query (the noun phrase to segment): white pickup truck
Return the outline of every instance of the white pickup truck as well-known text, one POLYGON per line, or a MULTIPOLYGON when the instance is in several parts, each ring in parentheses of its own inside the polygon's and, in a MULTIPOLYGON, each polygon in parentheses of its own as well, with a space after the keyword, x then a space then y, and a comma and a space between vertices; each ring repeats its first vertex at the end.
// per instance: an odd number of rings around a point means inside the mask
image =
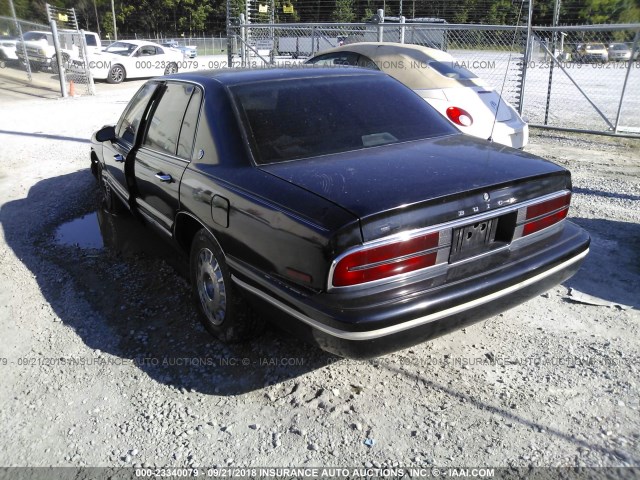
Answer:
MULTIPOLYGON (((30 31, 23 34, 24 44, 26 48, 28 59, 33 70, 39 70, 50 69, 57 73, 58 68, 56 59, 56 55, 52 33, 49 31, 30 31)), ((77 31, 69 30, 59 30, 58 35, 64 64, 67 65, 75 61, 81 62, 80 53, 81 49, 80 42, 80 37, 77 31)), ((98 52, 101 47, 99 36, 93 32, 84 32, 87 47, 89 55, 94 52, 98 52)), ((16 53, 19 59, 24 63, 26 62, 21 40, 16 43, 16 53)))

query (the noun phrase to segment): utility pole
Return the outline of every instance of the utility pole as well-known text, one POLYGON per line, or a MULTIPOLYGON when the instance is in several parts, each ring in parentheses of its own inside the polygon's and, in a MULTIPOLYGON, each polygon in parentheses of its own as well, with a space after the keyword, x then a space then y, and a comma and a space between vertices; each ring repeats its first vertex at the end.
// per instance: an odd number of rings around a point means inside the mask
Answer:
POLYGON ((114 40, 114 41, 118 41, 117 32, 116 20, 115 11, 114 0, 111 0, 112 20, 113 20, 114 40))
POLYGON ((97 5, 95 0, 93 0, 94 11, 96 19, 97 31, 99 37, 101 38, 101 34, 99 18, 97 9, 97 5))
POLYGON ((23 57, 25 60, 25 66, 27 74, 28 81, 32 83, 32 76, 31 67, 23 36, 22 28, 17 18, 14 5, 13 0, 9 0, 12 16, 21 41, 21 45, 23 57))

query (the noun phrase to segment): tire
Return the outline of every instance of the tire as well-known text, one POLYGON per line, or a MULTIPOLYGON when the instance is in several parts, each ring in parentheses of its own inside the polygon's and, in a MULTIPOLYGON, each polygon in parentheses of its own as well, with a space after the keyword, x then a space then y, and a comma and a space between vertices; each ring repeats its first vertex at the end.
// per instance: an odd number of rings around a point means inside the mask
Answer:
POLYGON ((98 170, 97 180, 98 180, 102 204, 105 210, 110 213, 115 214, 120 213, 125 210, 124 205, 113 191, 105 179, 103 173, 103 168, 101 164, 98 164, 97 170, 98 170))
POLYGON ((173 74, 178 72, 178 67, 176 63, 172 62, 170 64, 169 63, 165 69, 164 74, 164 75, 168 75, 173 74))
POLYGON ((117 64, 113 65, 109 71, 107 78, 107 82, 110 84, 119 84, 123 82, 126 78, 126 71, 122 65, 117 64))
MULTIPOLYGON (((51 59, 50 67, 53 74, 59 74, 59 70, 57 61, 57 57, 55 54, 51 59)), ((62 57, 63 66, 66 70, 68 67, 70 58, 67 54, 63 54, 62 57)))
POLYGON ((206 330, 221 341, 229 343, 245 340, 258 336, 264 330, 264 321, 255 314, 246 303, 236 288, 232 283, 230 274, 225 262, 224 255, 217 243, 206 230, 202 229, 196 233, 192 242, 190 256, 190 272, 192 288, 200 310, 200 319, 206 330))

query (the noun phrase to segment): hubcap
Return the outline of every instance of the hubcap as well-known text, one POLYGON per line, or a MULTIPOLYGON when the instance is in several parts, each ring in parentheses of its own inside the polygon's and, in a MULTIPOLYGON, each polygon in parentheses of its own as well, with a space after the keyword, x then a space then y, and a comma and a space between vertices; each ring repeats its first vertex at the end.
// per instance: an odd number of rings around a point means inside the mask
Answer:
POLYGON ((112 79, 117 82, 121 82, 123 78, 124 74, 122 69, 118 67, 116 67, 112 70, 111 77, 112 79))
POLYGON ((208 248, 204 248, 198 253, 197 264, 197 278, 196 278, 198 294, 204 312, 211 323, 216 326, 220 325, 224 322, 226 313, 226 290, 224 282, 224 278, 219 264, 214 255, 208 248))

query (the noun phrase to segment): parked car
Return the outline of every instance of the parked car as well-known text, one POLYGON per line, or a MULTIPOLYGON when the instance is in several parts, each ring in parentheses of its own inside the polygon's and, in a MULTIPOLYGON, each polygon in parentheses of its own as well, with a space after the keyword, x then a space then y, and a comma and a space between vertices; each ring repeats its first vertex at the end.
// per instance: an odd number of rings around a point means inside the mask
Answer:
POLYGON ((589 235, 566 219, 571 197, 571 175, 566 169, 535 156, 464 135, 404 85, 381 72, 359 69, 298 68, 202 71, 153 79, 142 85, 117 122, 96 132, 91 141, 91 162, 107 209, 128 208, 171 241, 189 257, 192 286, 207 330, 224 342, 255 336, 266 316, 331 353, 354 357, 370 357, 415 344, 495 314, 539 294, 574 274, 589 250, 589 235))
POLYGON ((163 42, 161 45, 165 47, 173 48, 181 51, 185 59, 191 59, 197 57, 197 46, 186 45, 182 46, 177 41, 171 40, 173 41, 163 42))
POLYGON ((627 61, 631 59, 631 50, 626 44, 622 43, 613 43, 609 45, 607 50, 608 54, 608 59, 611 61, 627 61))
POLYGON ((462 132, 480 138, 516 148, 523 148, 528 142, 528 126, 512 106, 482 80, 455 60, 450 54, 436 49, 414 45, 391 43, 366 42, 347 45, 325 51, 309 59, 304 63, 322 66, 356 66, 384 71, 411 88, 462 132))
MULTIPOLYGON (((58 66, 55 48, 52 35, 50 31, 30 31, 23 34, 24 43, 30 65, 33 70, 50 70, 57 74, 58 66)), ((78 32, 70 30, 58 30, 58 36, 59 44, 61 49, 62 61, 65 67, 70 67, 72 63, 81 62, 81 38, 78 32)), ((84 32, 88 56, 100 50, 100 41, 98 35, 93 32, 84 32)), ((22 43, 19 39, 16 45, 16 53, 19 59, 24 63, 26 62, 22 43)))
POLYGON ((578 62, 586 63, 595 62, 606 63, 609 59, 609 54, 607 49, 603 43, 587 43, 585 44, 578 44, 573 55, 573 59, 578 62))
POLYGON ((16 52, 16 46, 17 40, 15 37, 5 36, 0 36, 0 61, 10 61, 18 59, 16 52))
POLYGON ((147 41, 133 40, 113 42, 102 51, 91 56, 89 65, 94 79, 103 80, 113 84, 122 83, 125 79, 140 78, 145 78, 176 73, 183 59, 182 53, 178 50, 147 41))

